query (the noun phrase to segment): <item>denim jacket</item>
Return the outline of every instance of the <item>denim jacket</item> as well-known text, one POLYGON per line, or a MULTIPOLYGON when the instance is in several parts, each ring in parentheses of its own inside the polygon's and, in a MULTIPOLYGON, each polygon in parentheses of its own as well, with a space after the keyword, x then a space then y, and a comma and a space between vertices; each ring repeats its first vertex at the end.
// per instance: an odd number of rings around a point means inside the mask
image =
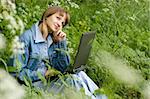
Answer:
POLYGON ((21 70, 19 73, 19 79, 23 81, 24 79, 24 77, 28 77, 33 81, 39 80, 38 73, 41 73, 42 76, 44 76, 47 69, 47 68, 45 64, 44 60, 49 60, 49 64, 56 69, 62 72, 62 74, 69 65, 70 61, 70 58, 68 54, 66 53, 67 49, 66 44, 66 40, 60 42, 54 43, 52 40, 51 35, 48 35, 48 37, 46 41, 42 36, 42 34, 40 31, 38 26, 39 22, 38 22, 32 26, 31 29, 28 30, 23 33, 20 37, 20 41, 23 42, 24 42, 25 46, 24 51, 25 49, 25 53, 22 55, 18 55, 18 58, 17 58, 21 64, 21 70))

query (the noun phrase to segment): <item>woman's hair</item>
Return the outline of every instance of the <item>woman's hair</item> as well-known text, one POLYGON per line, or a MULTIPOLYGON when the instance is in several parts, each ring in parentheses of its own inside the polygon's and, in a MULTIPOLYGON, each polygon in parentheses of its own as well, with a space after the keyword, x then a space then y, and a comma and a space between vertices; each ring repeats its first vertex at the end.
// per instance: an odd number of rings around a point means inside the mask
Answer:
POLYGON ((66 15, 65 24, 64 23, 63 27, 67 25, 68 24, 70 20, 70 16, 69 13, 62 8, 57 6, 52 6, 50 7, 44 12, 42 17, 41 20, 42 21, 46 19, 48 17, 56 13, 57 12, 59 12, 61 16, 64 16, 64 13, 66 15))

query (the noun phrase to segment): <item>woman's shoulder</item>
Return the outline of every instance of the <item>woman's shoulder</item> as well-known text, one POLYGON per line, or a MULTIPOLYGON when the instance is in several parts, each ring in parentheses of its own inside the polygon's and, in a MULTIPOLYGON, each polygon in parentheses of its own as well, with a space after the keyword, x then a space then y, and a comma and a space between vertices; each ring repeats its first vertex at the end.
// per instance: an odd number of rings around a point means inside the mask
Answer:
POLYGON ((27 39, 25 40, 32 39, 34 36, 36 31, 36 27, 34 26, 37 24, 33 24, 31 28, 26 30, 26 31, 23 32, 20 36, 21 39, 27 39))
POLYGON ((31 38, 33 34, 31 30, 29 29, 27 30, 20 35, 20 40, 29 40, 30 38, 30 36, 31 38))

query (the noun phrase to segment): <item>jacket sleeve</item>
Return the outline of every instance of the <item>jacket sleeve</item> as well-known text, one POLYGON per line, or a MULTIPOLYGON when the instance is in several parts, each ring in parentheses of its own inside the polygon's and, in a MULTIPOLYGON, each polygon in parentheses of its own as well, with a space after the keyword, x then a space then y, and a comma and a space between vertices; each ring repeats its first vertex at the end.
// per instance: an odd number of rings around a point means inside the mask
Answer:
POLYGON ((52 60, 51 61, 52 65, 51 63, 52 67, 53 67, 58 70, 62 72, 63 74, 69 65, 70 63, 70 57, 68 53, 67 52, 66 40, 63 41, 59 42, 54 44, 54 50, 52 54, 52 60))
MULTIPOLYGON (((18 76, 20 80, 22 80, 23 82, 25 76, 27 79, 31 79, 33 81, 39 80, 38 73, 42 74, 42 76, 44 76, 46 71, 46 68, 42 68, 42 65, 41 68, 36 69, 32 69, 31 67, 33 64, 36 65, 35 62, 35 60, 30 60, 30 39, 31 41, 30 36, 31 32, 30 34, 28 33, 24 33, 24 34, 20 36, 20 41, 24 43, 25 47, 24 45, 24 49, 25 53, 23 54, 18 54, 16 58, 14 59, 17 61, 21 64, 21 69, 18 76)), ((15 63, 14 61, 14 65, 16 65, 15 63)))

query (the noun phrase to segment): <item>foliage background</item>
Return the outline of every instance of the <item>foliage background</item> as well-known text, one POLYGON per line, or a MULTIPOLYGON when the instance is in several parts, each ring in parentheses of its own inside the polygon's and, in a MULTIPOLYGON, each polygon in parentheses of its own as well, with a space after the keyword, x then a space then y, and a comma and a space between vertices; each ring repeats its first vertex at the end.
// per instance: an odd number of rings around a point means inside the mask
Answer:
MULTIPOLYGON (((28 0, 11 0, 16 6, 15 11, 17 12, 12 13, 11 9, 3 7, 1 2, 0 8, 1 16, 2 16, 4 11, 6 11, 17 20, 18 26, 19 24, 18 20, 22 20, 24 26, 21 31, 20 28, 15 28, 15 32, 12 34, 12 28, 10 29, 6 26, 11 23, 3 17, 0 17, 0 27, 1 33, 6 38, 5 47, 0 49, 0 58, 5 61, 13 54, 13 46, 12 42, 16 35, 19 35, 23 31, 31 27, 33 23, 37 22, 41 18, 42 14, 48 6, 57 5, 62 6, 70 12, 71 16, 71 23, 63 30, 67 33, 68 43, 68 49, 72 59, 72 65, 74 60, 75 54, 77 50, 78 45, 81 34, 88 31, 96 31, 96 36, 88 63, 88 66, 86 70, 87 73, 94 81, 100 88, 97 92, 106 94, 110 99, 122 99, 126 98, 133 99, 145 98, 149 98, 150 94, 149 92, 150 86, 150 19, 150 0, 75 0, 28 0)), ((27 89, 29 92, 30 88, 27 89)), ((1 0, 6 1, 8 0, 1 0)))

